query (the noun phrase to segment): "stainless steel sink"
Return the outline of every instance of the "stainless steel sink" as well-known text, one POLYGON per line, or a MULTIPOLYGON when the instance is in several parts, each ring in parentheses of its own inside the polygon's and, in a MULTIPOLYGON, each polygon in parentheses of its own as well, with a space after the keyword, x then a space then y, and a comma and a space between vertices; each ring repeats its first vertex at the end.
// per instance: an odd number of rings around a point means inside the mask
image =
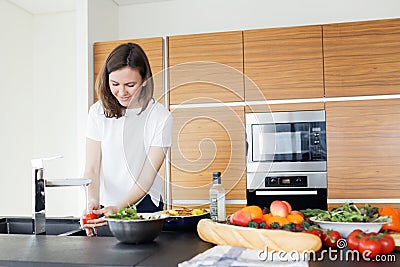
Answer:
MULTIPOLYGON (((77 218, 46 218, 46 230, 45 234, 48 235, 71 236, 86 236, 85 232, 80 228, 79 219, 77 218)), ((32 218, 22 217, 4 217, 0 219, 0 234, 27 234, 29 235, 33 234, 33 229, 32 218)), ((107 226, 98 228, 98 236, 113 236, 108 227, 107 226)))
MULTIPOLYGON (((8 217, 0 219, 0 234, 33 234, 32 222, 32 218, 22 217, 8 217)), ((66 232, 80 229, 79 219, 67 218, 57 219, 59 218, 51 218, 46 220, 46 235, 56 235, 61 234, 66 232)))

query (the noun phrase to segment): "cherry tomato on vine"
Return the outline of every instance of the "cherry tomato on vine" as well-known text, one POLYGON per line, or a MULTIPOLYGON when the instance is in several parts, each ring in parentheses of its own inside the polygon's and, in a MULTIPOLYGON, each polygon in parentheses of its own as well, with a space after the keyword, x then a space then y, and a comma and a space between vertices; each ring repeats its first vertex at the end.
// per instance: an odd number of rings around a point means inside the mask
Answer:
POLYGON ((328 231, 325 236, 324 239, 324 244, 327 246, 336 247, 337 245, 338 240, 341 239, 341 236, 339 232, 337 231, 328 231))
POLYGON ((313 234, 321 238, 322 238, 324 234, 322 230, 318 229, 311 229, 313 230, 309 231, 309 233, 313 234))
POLYGON ((98 217, 98 215, 92 212, 89 213, 84 215, 82 219, 82 221, 83 225, 87 224, 89 220, 97 219, 98 217))

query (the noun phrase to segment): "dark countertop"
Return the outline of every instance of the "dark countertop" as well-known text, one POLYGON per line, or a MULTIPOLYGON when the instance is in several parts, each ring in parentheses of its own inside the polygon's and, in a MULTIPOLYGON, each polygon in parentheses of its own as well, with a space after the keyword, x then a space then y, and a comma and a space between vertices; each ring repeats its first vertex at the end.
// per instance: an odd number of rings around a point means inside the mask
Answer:
POLYGON ((347 267, 357 267, 366 266, 373 267, 377 266, 382 267, 392 267, 399 266, 400 258, 400 253, 396 251, 394 253, 387 255, 380 255, 376 258, 381 257, 380 260, 367 260, 362 259, 361 253, 357 259, 356 254, 352 254, 353 252, 346 249, 341 250, 333 248, 330 253, 328 248, 322 248, 323 252, 323 258, 321 255, 321 250, 315 258, 309 261, 309 267, 332 267, 336 266, 347 267))
POLYGON ((58 236, 53 236, 15 235, 0 235, 0 266, 108 266, 177 266, 178 263, 188 260, 198 254, 212 247, 211 244, 201 241, 198 237, 196 232, 172 232, 164 231, 152 243, 135 245, 120 243, 116 238, 112 237, 58 236))
MULTIPOLYGON (((196 232, 175 232, 163 231, 152 243, 135 245, 121 243, 114 237, 59 236, 42 236, 9 234, 0 234, 0 266, 73 266, 77 267, 82 266, 175 266, 179 263, 190 259, 196 255, 212 247, 212 244, 206 243, 199 239, 196 232)), ((366 262, 362 260, 347 261, 344 255, 340 261, 340 251, 332 254, 338 260, 330 260, 334 258, 325 255, 322 260, 312 260, 308 263, 311 267, 328 266, 346 266, 350 267, 363 266, 383 266, 390 267, 399 266, 400 258, 400 253, 397 252, 393 254, 395 262, 366 262)))

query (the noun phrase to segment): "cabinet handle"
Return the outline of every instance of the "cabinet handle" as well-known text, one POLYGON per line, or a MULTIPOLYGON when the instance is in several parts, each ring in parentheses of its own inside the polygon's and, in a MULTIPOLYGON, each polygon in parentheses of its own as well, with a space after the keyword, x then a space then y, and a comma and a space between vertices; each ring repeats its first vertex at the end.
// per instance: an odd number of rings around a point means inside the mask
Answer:
POLYGON ((318 192, 315 190, 311 191, 256 191, 256 195, 268 195, 272 196, 277 195, 317 195, 318 192))

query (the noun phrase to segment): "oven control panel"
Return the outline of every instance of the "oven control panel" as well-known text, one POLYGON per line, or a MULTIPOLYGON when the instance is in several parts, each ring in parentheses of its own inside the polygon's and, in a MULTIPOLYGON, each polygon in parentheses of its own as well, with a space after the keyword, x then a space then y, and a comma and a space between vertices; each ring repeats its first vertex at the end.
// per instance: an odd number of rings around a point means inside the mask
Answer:
POLYGON ((320 145, 324 145, 325 141, 325 135, 321 136, 322 131, 321 127, 313 127, 311 128, 310 137, 310 154, 311 160, 317 161, 318 160, 324 160, 323 155, 323 151, 320 145))
POLYGON ((265 178, 265 187, 307 187, 307 176, 268 176, 266 177, 265 178))

